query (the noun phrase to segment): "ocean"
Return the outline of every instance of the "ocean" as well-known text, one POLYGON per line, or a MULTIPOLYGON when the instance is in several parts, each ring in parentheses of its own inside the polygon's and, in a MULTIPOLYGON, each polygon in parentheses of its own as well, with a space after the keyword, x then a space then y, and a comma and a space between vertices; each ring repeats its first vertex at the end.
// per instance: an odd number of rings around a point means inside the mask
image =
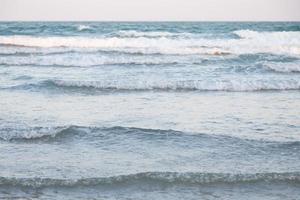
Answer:
POLYGON ((0 22, 0 199, 36 199, 51 200, 98 199, 113 200, 120 199, 161 200, 198 199, 213 200, 217 199, 228 200, 300 200, 300 22, 0 22))

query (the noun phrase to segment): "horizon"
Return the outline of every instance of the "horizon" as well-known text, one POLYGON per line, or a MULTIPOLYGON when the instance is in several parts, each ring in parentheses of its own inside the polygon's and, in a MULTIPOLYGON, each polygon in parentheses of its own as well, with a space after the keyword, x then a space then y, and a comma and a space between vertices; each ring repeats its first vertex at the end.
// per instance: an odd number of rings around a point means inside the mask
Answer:
POLYGON ((174 23, 223 23, 278 23, 276 22, 281 23, 285 22, 292 23, 300 23, 300 20, 294 20, 296 21, 290 20, 289 21, 279 20, 275 21, 271 20, 264 20, 260 21, 260 20, 255 21, 239 20, 231 20, 233 21, 227 20, 221 20, 217 21, 213 20, 202 20, 204 21, 196 20, 185 21, 175 20, 160 20, 162 21, 156 20, 158 21, 144 20, 139 21, 137 20, 126 20, 122 21, 112 20, 78 20, 74 21, 70 20, 0 20, 0 22, 48 22, 61 22, 72 23, 76 22, 91 23, 99 22, 100 23, 174 23))

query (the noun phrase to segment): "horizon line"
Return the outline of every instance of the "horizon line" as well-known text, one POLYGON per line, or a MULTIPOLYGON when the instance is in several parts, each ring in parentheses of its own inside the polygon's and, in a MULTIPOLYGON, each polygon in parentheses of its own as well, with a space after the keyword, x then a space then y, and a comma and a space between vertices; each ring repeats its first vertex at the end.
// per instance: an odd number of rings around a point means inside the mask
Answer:
POLYGON ((300 20, 1 20, 0 18, 0 22, 136 22, 134 23, 141 22, 183 22, 300 22, 300 20))

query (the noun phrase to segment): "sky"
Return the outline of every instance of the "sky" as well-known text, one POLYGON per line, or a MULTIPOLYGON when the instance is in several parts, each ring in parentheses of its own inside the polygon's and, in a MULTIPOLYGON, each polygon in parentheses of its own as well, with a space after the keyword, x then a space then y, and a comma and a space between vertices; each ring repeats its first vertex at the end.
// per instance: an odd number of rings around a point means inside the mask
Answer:
POLYGON ((92 21, 300 21, 300 0, 0 0, 0 20, 3 21, 92 21))

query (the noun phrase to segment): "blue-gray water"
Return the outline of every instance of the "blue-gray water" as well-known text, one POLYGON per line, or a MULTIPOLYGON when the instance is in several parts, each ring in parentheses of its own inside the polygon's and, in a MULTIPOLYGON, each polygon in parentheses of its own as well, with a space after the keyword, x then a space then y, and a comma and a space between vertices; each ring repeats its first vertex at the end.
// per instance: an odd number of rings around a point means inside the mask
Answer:
POLYGON ((163 199, 235 199, 252 199, 265 200, 300 199, 300 23, 293 22, 243 23, 154 23, 46 22, 0 22, 0 199, 163 199))

